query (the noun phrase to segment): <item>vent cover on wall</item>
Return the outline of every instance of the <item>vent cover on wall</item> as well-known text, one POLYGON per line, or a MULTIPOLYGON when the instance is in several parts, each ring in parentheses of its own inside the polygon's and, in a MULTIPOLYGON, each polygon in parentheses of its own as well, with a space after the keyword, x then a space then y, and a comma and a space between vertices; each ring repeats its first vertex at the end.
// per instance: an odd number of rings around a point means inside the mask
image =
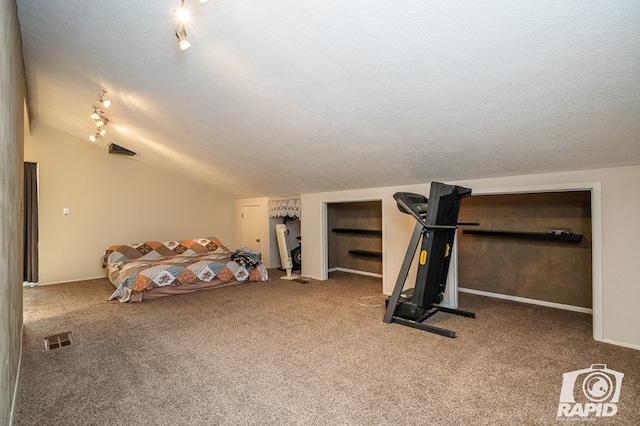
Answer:
POLYGON ((113 143, 112 142, 109 146, 109 152, 110 154, 114 154, 130 156, 135 156, 137 153, 127 149, 123 147, 113 143))

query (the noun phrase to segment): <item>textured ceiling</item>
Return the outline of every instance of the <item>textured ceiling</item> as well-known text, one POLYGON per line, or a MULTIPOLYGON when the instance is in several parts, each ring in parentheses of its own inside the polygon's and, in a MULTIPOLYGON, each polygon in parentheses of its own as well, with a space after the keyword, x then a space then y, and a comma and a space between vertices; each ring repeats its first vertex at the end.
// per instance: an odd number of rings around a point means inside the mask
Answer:
POLYGON ((111 141, 140 153, 133 159, 208 182, 234 198, 282 195, 418 183, 433 180, 454 180, 640 164, 640 5, 639 1, 601 0, 516 2, 512 1, 340 0, 212 0, 203 6, 196 0, 185 0, 192 17, 186 28, 192 48, 180 52, 174 34, 178 22, 172 12, 180 0, 64 0, 17 0, 33 119, 86 140, 94 127, 89 116, 98 88, 105 88, 113 100, 107 137, 96 142, 105 146, 111 141))

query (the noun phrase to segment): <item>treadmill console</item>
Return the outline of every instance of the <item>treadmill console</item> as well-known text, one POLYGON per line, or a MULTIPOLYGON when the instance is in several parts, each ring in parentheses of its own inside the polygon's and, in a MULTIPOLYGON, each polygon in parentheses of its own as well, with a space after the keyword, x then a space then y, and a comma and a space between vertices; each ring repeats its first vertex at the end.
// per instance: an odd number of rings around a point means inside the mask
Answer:
POLYGON ((423 221, 426 215, 428 203, 428 198, 423 195, 414 193, 404 192, 396 192, 393 196, 397 203, 398 209, 402 212, 413 216, 420 221, 423 221))

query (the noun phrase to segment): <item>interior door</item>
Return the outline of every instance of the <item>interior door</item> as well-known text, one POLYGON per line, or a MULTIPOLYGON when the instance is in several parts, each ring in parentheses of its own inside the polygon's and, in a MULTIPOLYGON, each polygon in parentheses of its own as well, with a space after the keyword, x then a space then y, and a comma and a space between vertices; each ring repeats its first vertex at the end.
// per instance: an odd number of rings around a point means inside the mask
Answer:
POLYGON ((263 220, 262 213, 262 209, 260 205, 244 205, 242 208, 241 216, 242 224, 242 246, 258 252, 262 252, 261 242, 262 220, 263 220))

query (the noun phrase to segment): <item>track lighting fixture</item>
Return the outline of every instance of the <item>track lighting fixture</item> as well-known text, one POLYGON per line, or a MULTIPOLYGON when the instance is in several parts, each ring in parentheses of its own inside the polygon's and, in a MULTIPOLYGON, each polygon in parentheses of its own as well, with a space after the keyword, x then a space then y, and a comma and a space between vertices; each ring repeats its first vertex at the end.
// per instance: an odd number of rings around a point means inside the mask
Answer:
MULTIPOLYGON (((180 22, 179 27, 175 32, 178 42, 178 44, 181 50, 187 50, 191 45, 187 40, 186 26, 184 25, 190 20, 190 14, 188 10, 185 6, 185 0, 180 0, 180 6, 172 10, 180 22)), ((199 0, 200 3, 203 4, 209 0, 199 0)))
POLYGON ((91 142, 96 142, 97 140, 98 139, 102 137, 106 134, 106 128, 103 126, 95 131, 89 138, 91 142))
POLYGON ((98 109, 95 105, 94 108, 93 106, 94 111, 91 115, 90 117, 95 120, 99 119, 103 112, 99 110, 98 109))
POLYGON ((92 142, 96 142, 97 140, 98 139, 102 137, 99 130, 96 130, 93 134, 89 136, 90 141, 92 142))
MULTIPOLYGON (((93 134, 88 137, 91 142, 95 142, 106 134, 106 126, 110 120, 104 116, 104 112, 100 109, 98 105, 94 105, 92 108, 94 112, 89 116, 93 119, 96 126, 97 127, 93 134)), ((106 96, 107 91, 103 89, 98 89, 98 101, 105 109, 109 107, 111 102, 106 96)))
POLYGON ((100 128, 101 127, 105 126, 107 125, 109 120, 105 117, 103 116, 99 116, 101 117, 95 120, 96 127, 100 128))
POLYGON ((185 50, 189 48, 191 46, 189 42, 186 39, 186 30, 184 25, 183 24, 180 30, 175 32, 176 36, 177 37, 179 46, 181 50, 185 50))
POLYGON ((99 97, 99 101, 105 108, 109 108, 111 101, 106 97, 107 91, 103 89, 98 89, 100 93, 99 97))
POLYGON ((190 15, 189 11, 185 8, 185 1, 181 0, 180 6, 176 9, 175 8, 174 12, 180 22, 185 23, 189 21, 190 15))

